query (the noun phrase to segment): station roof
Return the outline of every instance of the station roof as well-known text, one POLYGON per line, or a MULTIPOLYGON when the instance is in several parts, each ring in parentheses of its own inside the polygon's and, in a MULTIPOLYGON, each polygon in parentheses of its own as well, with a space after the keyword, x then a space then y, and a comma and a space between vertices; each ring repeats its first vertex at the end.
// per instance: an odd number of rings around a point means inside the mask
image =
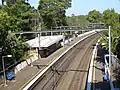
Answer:
MULTIPOLYGON (((63 40, 63 35, 56 35, 54 36, 41 36, 40 39, 40 47, 48 47, 54 44, 55 43, 59 42, 62 38, 63 40)), ((30 47, 35 48, 39 47, 39 44, 38 37, 35 38, 26 42, 30 47)))

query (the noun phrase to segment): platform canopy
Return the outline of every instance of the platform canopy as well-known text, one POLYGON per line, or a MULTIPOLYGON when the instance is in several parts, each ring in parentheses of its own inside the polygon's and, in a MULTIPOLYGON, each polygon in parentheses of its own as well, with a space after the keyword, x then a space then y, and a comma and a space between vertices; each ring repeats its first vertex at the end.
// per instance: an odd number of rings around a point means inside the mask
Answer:
MULTIPOLYGON (((48 47, 58 42, 63 39, 63 35, 57 35, 53 36, 41 36, 40 39, 40 47, 48 47)), ((39 46, 39 44, 38 37, 35 38, 26 42, 30 47, 34 48, 38 48, 39 46)))

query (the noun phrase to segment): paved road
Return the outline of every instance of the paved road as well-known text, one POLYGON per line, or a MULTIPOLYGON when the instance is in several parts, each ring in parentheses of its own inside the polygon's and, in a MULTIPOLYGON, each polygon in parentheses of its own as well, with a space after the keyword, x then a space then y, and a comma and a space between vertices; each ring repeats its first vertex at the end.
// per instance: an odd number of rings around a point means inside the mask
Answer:
POLYGON ((93 49, 93 44, 95 44, 97 42, 99 35, 93 35, 93 36, 83 41, 76 47, 74 51, 69 52, 69 54, 68 54, 63 58, 62 62, 59 62, 57 63, 56 72, 49 71, 49 73, 41 80, 39 82, 34 88, 33 90, 85 90, 85 86, 88 72, 89 65, 91 57, 91 56, 93 49), (42 87, 43 83, 45 82, 47 78, 49 78, 48 82, 42 87), (57 68, 58 67, 60 68, 57 68))

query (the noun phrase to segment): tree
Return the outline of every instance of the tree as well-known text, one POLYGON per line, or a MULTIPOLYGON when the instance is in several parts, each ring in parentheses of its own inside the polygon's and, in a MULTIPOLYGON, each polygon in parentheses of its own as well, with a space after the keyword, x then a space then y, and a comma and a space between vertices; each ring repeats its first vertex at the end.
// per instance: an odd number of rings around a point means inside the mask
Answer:
MULTIPOLYGON (((2 2, 2 4, 3 6, 5 1, 7 5, 11 5, 15 3, 17 3, 15 2, 19 0, 1 0, 2 2)), ((28 1, 30 0, 20 0, 18 1, 24 1, 22 2, 28 1)))
POLYGON ((17 0, 4 0, 8 6, 9 5, 14 4, 17 0))
MULTIPOLYGON (((27 48, 27 45, 24 43, 21 42, 24 40, 20 39, 18 40, 16 36, 10 33, 9 32, 13 30, 16 30, 17 28, 15 24, 16 20, 15 18, 11 17, 5 12, 0 11, 0 44, 1 42, 0 46, 2 49, 2 53, 3 57, 5 55, 9 55, 9 54, 13 55, 11 59, 4 60, 7 62, 5 63, 9 65, 14 63, 14 61, 18 61, 22 59, 24 59, 22 58, 26 55, 26 51, 25 53, 24 48, 27 48)), ((1 64, 0 66, 2 66, 1 64)))
MULTIPOLYGON (((21 62, 19 61, 24 60, 27 55, 26 47, 27 49, 28 47, 26 43, 24 43, 25 41, 26 40, 22 37, 17 38, 17 36, 13 34, 9 33, 11 32, 26 31, 24 30, 28 31, 32 30, 31 23, 29 22, 31 22, 33 18, 38 18, 37 13, 34 12, 32 6, 31 8, 30 4, 22 0, 17 0, 17 1, 13 3, 15 4, 7 5, 2 5, 0 9, 0 44, 1 42, 0 46, 3 50, 2 55, 5 55, 12 54, 12 58, 5 60, 7 65, 11 66, 10 65, 15 63, 18 64, 15 62, 21 62)), ((2 65, 0 63, 0 65, 1 67, 2 65)), ((27 36, 26 36, 27 38, 29 37, 27 36)), ((5 66, 7 67, 9 66, 5 66)), ((30 37, 31 39, 31 36, 30 37)), ((1 62, 1 59, 0 61, 1 62)))
MULTIPOLYGON (((110 26, 112 27, 112 32, 111 30, 112 34, 112 52, 116 52, 116 47, 118 43, 118 38, 116 38, 120 36, 120 30, 119 32, 120 27, 119 18, 119 14, 114 11, 116 10, 112 9, 108 9, 104 11, 103 14, 103 20, 102 20, 107 27, 110 26)), ((108 44, 107 47, 108 49, 108 44)))
POLYGON ((101 22, 101 19, 102 15, 99 11, 93 10, 89 12, 87 18, 88 21, 92 23, 97 23, 101 22))
POLYGON ((107 25, 105 26, 109 26, 109 25, 113 27, 115 26, 115 23, 116 25, 119 21, 119 16, 115 11, 114 9, 110 9, 112 10, 108 9, 104 11, 103 14, 103 22, 107 25))
POLYGON ((44 26, 46 26, 46 28, 50 28, 59 25, 57 26, 66 25, 65 18, 65 9, 67 9, 70 5, 71 3, 70 2, 72 1, 68 0, 40 0, 39 4, 38 9, 43 20, 44 26))
POLYGON ((81 24, 85 24, 88 23, 88 22, 85 15, 81 15, 77 16, 71 15, 73 16, 67 16, 66 19, 67 23, 70 27, 72 25, 75 26, 73 25, 77 26, 81 24))
MULTIPOLYGON (((36 20, 38 19, 38 13, 35 12, 33 6, 32 8, 28 2, 25 2, 25 0, 17 0, 14 4, 8 5, 6 5, 2 7, 2 11, 7 12, 9 16, 14 17, 16 21, 16 23, 18 30, 16 31, 28 31, 37 30, 33 27, 37 27, 36 26, 35 22, 33 25, 32 21, 33 23, 33 19, 36 20)), ((34 37, 34 34, 28 34, 30 35, 25 35, 25 37, 29 39, 34 37)))

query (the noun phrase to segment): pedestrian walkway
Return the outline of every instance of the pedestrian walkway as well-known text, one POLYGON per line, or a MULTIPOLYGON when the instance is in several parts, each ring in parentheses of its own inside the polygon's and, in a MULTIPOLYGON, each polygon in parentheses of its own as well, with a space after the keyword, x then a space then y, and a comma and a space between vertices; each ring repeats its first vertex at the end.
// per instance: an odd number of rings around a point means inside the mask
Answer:
POLYGON ((110 90, 110 88, 108 76, 105 72, 105 64, 104 55, 107 53, 104 48, 101 47, 101 45, 98 45, 97 48, 97 57, 94 61, 94 65, 93 80, 93 90, 110 90))
POLYGON ((110 90, 109 81, 108 80, 104 80, 104 79, 108 79, 107 78, 104 72, 104 67, 102 62, 100 62, 94 61, 94 72, 93 76, 94 74, 93 81, 93 90, 110 90))

